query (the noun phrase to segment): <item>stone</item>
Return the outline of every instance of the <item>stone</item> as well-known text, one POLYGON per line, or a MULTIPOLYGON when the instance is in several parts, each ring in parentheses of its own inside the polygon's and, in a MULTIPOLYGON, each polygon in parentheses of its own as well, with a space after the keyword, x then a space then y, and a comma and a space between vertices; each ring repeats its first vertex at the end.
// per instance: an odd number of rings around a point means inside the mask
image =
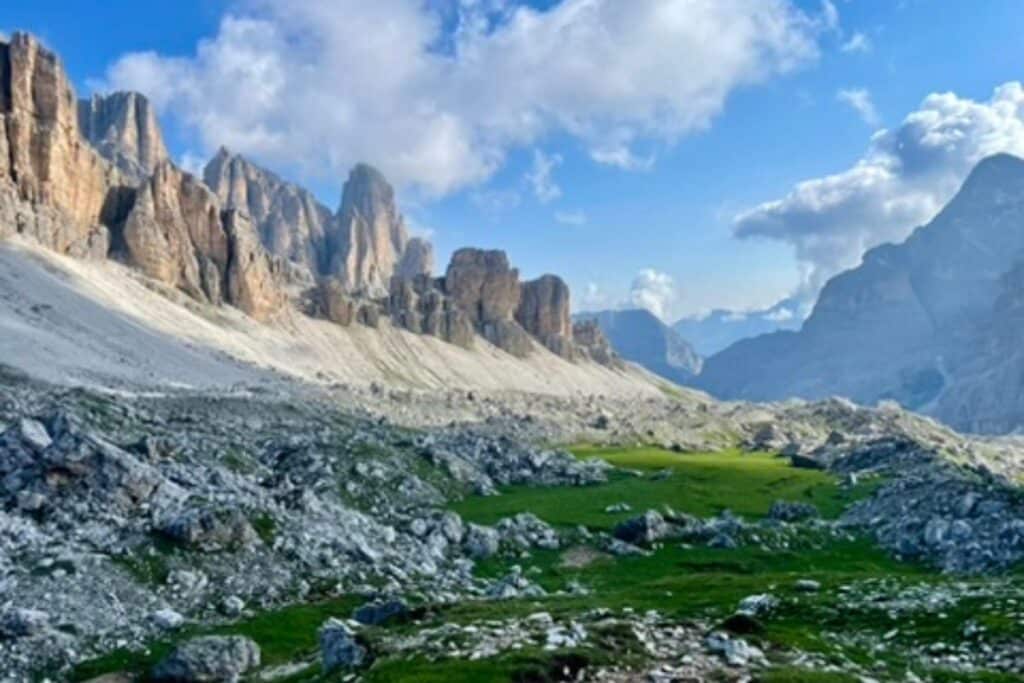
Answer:
POLYGON ((136 92, 117 92, 106 95, 95 94, 89 100, 79 100, 77 109, 79 126, 82 135, 100 154, 114 165, 132 185, 139 185, 152 173, 159 164, 170 159, 168 154, 154 109, 146 97, 136 92))
POLYGON ((185 622, 185 617, 176 611, 169 609, 162 609, 153 613, 151 616, 152 621, 161 629, 167 631, 178 630, 185 622))
POLYGON ((178 646, 153 669, 151 676, 155 681, 165 681, 169 683, 235 683, 245 674, 260 666, 261 654, 259 646, 253 640, 239 636, 207 636, 192 639, 178 646))
POLYGON ((653 510, 649 510, 642 515, 632 518, 621 523, 614 528, 613 533, 616 538, 634 545, 649 545, 666 537, 671 533, 671 529, 661 514, 653 510))
POLYGON ((792 522, 797 522, 817 518, 821 515, 818 510, 813 504, 800 502, 778 500, 773 503, 769 511, 769 518, 781 521, 792 522))
POLYGON ((48 613, 39 610, 22 608, 5 610, 0 616, 0 636, 11 639, 34 636, 43 632, 48 628, 50 620, 48 613))
POLYGON ((389 600, 381 602, 374 602, 363 605, 356 609, 353 614, 353 619, 365 625, 378 626, 405 617, 410 612, 408 607, 402 600, 389 600))
POLYGON ((794 585, 795 589, 800 592, 813 593, 821 590, 821 584, 819 581, 808 579, 799 579, 794 585))
POLYGON ((245 547, 257 544, 260 539, 248 520, 240 511, 231 510, 190 509, 170 517, 159 526, 158 531, 167 538, 183 545, 207 550, 245 547))
POLYGON ((468 526, 464 541, 464 546, 468 555, 477 560, 491 558, 499 552, 500 544, 500 533, 495 529, 471 523, 468 526))
POLYGON ((762 616, 769 613, 777 607, 779 603, 778 599, 769 594, 756 594, 744 598, 740 603, 737 612, 741 614, 746 614, 752 616, 762 616))
POLYGON ((320 627, 319 634, 319 640, 323 672, 328 673, 340 669, 358 669, 369 663, 369 654, 367 649, 359 642, 351 628, 344 622, 337 619, 331 618, 320 627))
POLYGON ((19 421, 18 426, 19 435, 23 443, 31 449, 35 454, 40 454, 44 451, 51 445, 52 441, 44 425, 35 420, 24 418, 19 421))
POLYGON ((230 596, 225 598, 221 605, 221 610, 227 617, 238 617, 244 612, 246 605, 244 601, 239 596, 230 596))

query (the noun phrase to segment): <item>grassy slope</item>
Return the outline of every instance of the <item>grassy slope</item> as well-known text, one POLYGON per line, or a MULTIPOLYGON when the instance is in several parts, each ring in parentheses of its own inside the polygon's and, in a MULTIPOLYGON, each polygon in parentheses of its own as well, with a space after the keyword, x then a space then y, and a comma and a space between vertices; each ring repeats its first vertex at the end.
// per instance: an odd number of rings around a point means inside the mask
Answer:
POLYGON ((715 515, 726 509, 747 517, 764 517, 773 502, 780 499, 815 503, 827 517, 836 517, 851 501, 866 495, 874 485, 869 482, 850 489, 837 487, 833 477, 823 472, 789 467, 787 459, 764 453, 743 453, 734 450, 711 454, 682 454, 654 448, 626 449, 579 447, 573 450, 581 458, 599 457, 624 470, 612 474, 608 483, 594 486, 556 489, 522 486, 505 488, 499 497, 470 497, 454 505, 453 509, 469 520, 485 524, 522 512, 531 512, 554 525, 584 525, 593 530, 608 530, 622 520, 648 509, 656 509, 667 504, 678 510, 701 516, 715 515), (628 503, 633 511, 611 514, 604 512, 605 508, 623 502, 628 503))

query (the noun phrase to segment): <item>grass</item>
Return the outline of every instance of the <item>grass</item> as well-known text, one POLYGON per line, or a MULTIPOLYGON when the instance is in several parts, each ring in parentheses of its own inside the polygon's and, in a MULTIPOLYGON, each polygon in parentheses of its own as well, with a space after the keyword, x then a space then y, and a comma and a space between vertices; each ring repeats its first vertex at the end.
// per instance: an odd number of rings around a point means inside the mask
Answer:
POLYGON ((599 448, 582 446, 571 449, 580 458, 600 458, 622 469, 612 473, 607 483, 584 487, 550 488, 519 486, 504 488, 498 497, 467 497, 451 507, 468 521, 491 525, 501 518, 529 511, 555 526, 584 525, 592 530, 608 530, 623 520, 643 511, 668 505, 679 511, 701 516, 715 515, 727 509, 746 517, 763 517, 776 499, 814 503, 825 517, 836 517, 849 503, 870 493, 877 484, 865 482, 851 488, 839 487, 834 477, 821 471, 792 468, 786 459, 767 453, 744 453, 734 449, 718 453, 684 454, 656 448, 599 448), (625 502, 633 509, 629 512, 605 513, 606 507, 625 502))
POLYGON ((347 598, 294 606, 268 612, 231 624, 210 628, 185 628, 173 638, 153 643, 144 652, 120 650, 79 665, 72 675, 72 681, 85 681, 107 673, 122 672, 143 675, 172 650, 175 643, 200 635, 242 635, 253 639, 261 648, 263 664, 270 666, 287 663, 315 652, 317 647, 318 629, 330 617, 347 619, 360 603, 359 598, 347 598))

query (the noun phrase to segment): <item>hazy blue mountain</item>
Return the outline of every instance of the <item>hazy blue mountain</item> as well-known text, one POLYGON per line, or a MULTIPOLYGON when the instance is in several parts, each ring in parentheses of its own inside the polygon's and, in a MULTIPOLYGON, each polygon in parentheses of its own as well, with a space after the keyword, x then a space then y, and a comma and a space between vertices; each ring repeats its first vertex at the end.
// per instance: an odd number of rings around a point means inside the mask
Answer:
POLYGON ((575 320, 595 320, 620 356, 672 381, 679 383, 691 383, 702 367, 702 358, 684 338, 646 309, 632 309, 580 313, 574 316, 575 320))
POLYGON ((788 298, 765 310, 744 312, 716 309, 706 315, 684 318, 672 325, 673 329, 689 342, 701 356, 708 357, 723 350, 741 340, 781 330, 791 330, 798 329, 802 322, 800 302, 795 299, 788 298))
POLYGON ((949 204, 928 224, 917 229, 904 243, 882 245, 867 252, 861 265, 828 281, 810 317, 798 332, 778 332, 739 342, 708 359, 698 384, 718 397, 766 400, 795 396, 810 398, 841 395, 866 403, 893 398, 908 407, 931 413, 960 428, 996 431, 1018 428, 1024 412, 1024 395, 1020 372, 1010 375, 994 367, 1005 367, 1014 344, 996 345, 996 338, 1005 340, 1024 329, 1005 313, 1013 309, 1024 280, 1010 273, 1024 260, 1024 160, 1001 154, 981 161, 949 204), (996 388, 1008 382, 1014 387, 996 388))

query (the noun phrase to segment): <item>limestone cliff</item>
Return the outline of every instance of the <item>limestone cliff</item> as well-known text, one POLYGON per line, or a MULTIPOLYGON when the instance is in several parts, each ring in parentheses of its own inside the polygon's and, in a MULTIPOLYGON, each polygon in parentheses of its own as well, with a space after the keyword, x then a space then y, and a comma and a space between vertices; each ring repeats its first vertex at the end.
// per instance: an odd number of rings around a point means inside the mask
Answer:
POLYGON ((342 201, 337 217, 338 231, 329 246, 332 257, 329 271, 342 279, 349 291, 362 292, 373 297, 387 294, 391 278, 395 273, 409 239, 404 220, 398 210, 393 189, 380 172, 366 164, 359 164, 352 170, 344 187, 342 201))
POLYGON ((30 36, 18 32, 6 43, 0 42, 0 194, 3 198, 0 214, 0 235, 16 231, 29 235, 48 247, 63 254, 105 256, 108 239, 103 223, 111 192, 124 183, 120 173, 81 138, 78 127, 76 98, 59 59, 30 36))
POLYGON ((154 109, 147 98, 140 94, 132 92, 117 92, 107 95, 95 95, 78 103, 78 120, 81 133, 102 156, 111 162, 133 185, 140 185, 160 164, 170 158, 167 151, 154 109))
POLYGON ((216 304, 229 302, 258 319, 267 319, 284 304, 279 267, 264 250, 249 219, 235 210, 222 213, 217 196, 202 182, 165 161, 140 188, 120 234, 125 261, 156 280, 180 289, 194 298, 216 304))
POLYGON ((241 157, 222 148, 204 169, 204 181, 217 195, 224 207, 243 210, 251 218, 257 229, 263 244, 272 255, 288 260, 295 265, 302 278, 311 283, 326 270, 331 258, 327 250, 327 237, 335 228, 334 218, 329 209, 318 202, 312 194, 302 188, 287 182, 241 157))
POLYGON ((515 314, 516 321, 529 333, 555 354, 571 359, 574 354, 570 296, 569 288, 561 278, 553 275, 545 275, 535 280, 527 282, 522 285, 519 305, 515 314))

